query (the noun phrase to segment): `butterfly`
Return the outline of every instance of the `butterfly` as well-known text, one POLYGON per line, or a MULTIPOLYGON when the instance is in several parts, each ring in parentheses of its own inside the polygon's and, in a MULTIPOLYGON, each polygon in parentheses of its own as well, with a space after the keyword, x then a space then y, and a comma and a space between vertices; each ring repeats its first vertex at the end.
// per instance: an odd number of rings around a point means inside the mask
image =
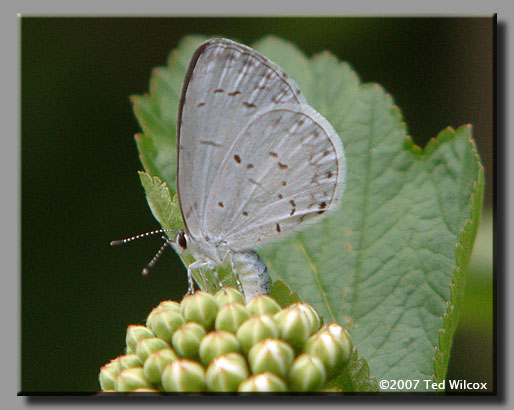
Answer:
POLYGON ((344 190, 346 175, 346 161, 342 142, 331 124, 308 103, 295 82, 277 65, 256 51, 246 46, 224 38, 215 38, 202 43, 194 52, 185 76, 179 104, 177 130, 177 191, 185 229, 177 233, 173 241, 167 238, 163 247, 170 245, 180 254, 190 254, 196 260, 188 266, 188 293, 194 293, 192 271, 210 269, 221 286, 216 268, 230 265, 247 301, 257 295, 269 293, 270 281, 267 266, 254 249, 285 236, 317 220, 325 213, 337 208, 344 190))
POLYGON ((266 265, 253 249, 289 234, 336 207, 344 191, 346 172, 346 163, 343 146, 339 137, 328 121, 308 104, 295 82, 277 65, 253 49, 228 39, 216 38, 202 43, 192 56, 184 81, 179 106, 177 132, 177 184, 180 207, 186 229, 178 234, 173 246, 178 253, 189 253, 197 260, 188 267, 189 292, 193 289, 191 270, 207 268, 216 273, 216 267, 230 264, 242 286, 246 299, 269 292, 269 278, 266 265))

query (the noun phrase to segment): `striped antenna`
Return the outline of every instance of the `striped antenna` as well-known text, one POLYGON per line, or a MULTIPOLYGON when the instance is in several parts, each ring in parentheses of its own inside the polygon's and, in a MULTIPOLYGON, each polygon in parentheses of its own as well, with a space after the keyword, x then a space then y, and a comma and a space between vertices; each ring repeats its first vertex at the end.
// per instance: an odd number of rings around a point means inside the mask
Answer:
POLYGON ((159 229, 157 230, 156 230, 137 235, 127 238, 124 239, 111 241, 110 244, 112 246, 116 245, 123 244, 142 238, 150 236, 155 234, 169 232, 177 232, 177 230, 165 229, 159 229))
POLYGON ((168 237, 164 236, 161 237, 164 241, 163 245, 160 248, 148 264, 143 268, 142 273, 143 276, 147 276, 149 273, 149 271, 157 261, 160 257, 166 248, 166 247, 171 246, 171 241, 168 237))

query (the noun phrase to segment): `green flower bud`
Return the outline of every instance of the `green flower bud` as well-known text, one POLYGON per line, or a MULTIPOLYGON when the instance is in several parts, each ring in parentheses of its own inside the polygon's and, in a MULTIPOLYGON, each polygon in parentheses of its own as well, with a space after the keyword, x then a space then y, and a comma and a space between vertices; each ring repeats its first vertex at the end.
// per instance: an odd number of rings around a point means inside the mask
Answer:
POLYGON ((143 363, 145 362, 149 355, 158 351, 165 348, 169 348, 169 345, 163 340, 156 337, 151 338, 143 339, 138 342, 136 349, 136 353, 143 363))
POLYGON ((138 325, 129 325, 127 330, 126 337, 127 353, 135 353, 138 341, 142 339, 147 338, 154 337, 153 332, 148 328, 144 326, 138 325))
POLYGON ((258 295, 249 301, 246 306, 250 312, 252 316, 266 314, 273 315, 281 310, 280 305, 271 297, 267 295, 258 295))
POLYGON ((348 360, 351 350, 347 350, 349 346, 351 349, 351 340, 349 343, 344 330, 341 333, 337 328, 339 325, 331 327, 325 325, 321 330, 309 338, 306 343, 304 348, 305 352, 311 353, 321 359, 327 371, 329 378, 333 376, 348 360))
POLYGON ((205 372, 203 367, 199 363, 186 359, 178 359, 170 363, 163 372, 161 381, 165 392, 198 392, 205 391, 205 372))
POLYGON ((150 314, 147 320, 147 324, 156 336, 164 340, 169 343, 171 343, 173 334, 184 322, 184 320, 178 312, 161 309, 156 310, 154 309, 150 314))
POLYGON ((203 391, 226 392, 244 392, 323 391, 329 379, 335 376, 349 359, 353 348, 350 336, 341 326, 335 323, 321 327, 322 320, 318 313, 307 303, 297 302, 283 309, 272 297, 264 295, 255 297, 245 305, 243 295, 232 287, 217 291, 216 296, 200 291, 184 298, 181 304, 171 301, 161 302, 148 316, 145 326, 129 325, 126 336, 127 353, 100 368, 99 380, 102 391, 120 391, 135 394, 141 392, 153 393, 161 391, 178 392, 198 392, 203 391))
POLYGON ((140 358, 134 352, 133 354, 129 354, 118 357, 119 368, 121 372, 121 370, 133 368, 140 367, 142 366, 142 362, 140 358))
POLYGON ((300 309, 305 310, 305 312, 309 317, 310 315, 313 325, 311 334, 317 332, 319 329, 321 325, 322 320, 319 314, 310 304, 306 303, 300 303, 299 305, 300 309))
POLYGON ((350 336, 344 328, 337 323, 333 323, 326 326, 326 331, 332 335, 336 341, 340 344, 343 354, 344 359, 343 360, 344 363, 347 363, 351 355, 353 347, 352 341, 350 336))
POLYGON ((322 362, 319 358, 308 353, 304 353, 296 358, 293 363, 289 372, 289 384, 292 391, 306 392, 309 391, 319 391, 324 385, 327 377, 325 368, 322 362))
POLYGON ((134 368, 122 370, 119 374, 116 380, 116 391, 123 392, 129 392, 139 388, 147 388, 151 387, 151 386, 145 377, 143 371, 143 369, 139 367, 140 368, 134 368))
POLYGON ((213 295, 202 291, 197 291, 192 295, 186 296, 182 301, 180 307, 180 313, 187 322, 199 322, 207 331, 213 328, 216 317, 219 307, 213 295))
POLYGON ((239 340, 242 350, 246 355, 252 346, 258 342, 267 338, 279 338, 279 330, 277 325, 271 316, 267 315, 258 315, 250 318, 241 324, 236 334, 238 340, 239 340))
POLYGON ((244 305, 244 296, 237 290, 233 288, 229 287, 227 288, 218 290, 214 296, 217 302, 220 307, 228 303, 236 302, 244 305))
POLYGON ((167 311, 171 311, 179 313, 180 311, 180 305, 178 302, 169 300, 167 301, 163 301, 156 307, 159 309, 161 309, 167 311))
POLYGON ((309 315, 308 315, 296 305, 292 306, 279 312, 274 317, 279 329, 281 338, 286 341, 299 353, 302 349, 305 342, 312 333, 313 324, 309 315))
POLYGON ((250 317, 250 313, 246 307, 239 303, 235 302, 231 302, 226 304, 221 307, 217 315, 215 323, 215 330, 223 330, 235 333, 239 327, 241 323, 248 319, 250 317))
POLYGON ((170 362, 177 359, 177 355, 169 348, 165 348, 151 354, 146 360, 143 367, 144 374, 148 381, 152 383, 156 384, 160 383, 162 376, 162 372, 170 362))
POLYGON ((211 362, 206 372, 206 381, 209 391, 222 392, 236 392, 240 383, 248 378, 249 374, 245 359, 240 353, 229 353, 228 354, 218 357, 211 362))
POLYGON ((279 339, 265 339, 252 347, 248 354, 248 360, 252 373, 255 374, 266 372, 270 372, 275 374, 282 378, 286 378, 295 356, 294 351, 290 345, 279 339))
POLYGON ((275 374, 267 372, 251 376, 251 377, 244 381, 239 385, 238 392, 287 392, 287 386, 285 382, 275 374))
POLYGON ((102 390, 107 390, 114 389, 116 379, 120 371, 120 366, 117 358, 112 360, 101 368, 99 375, 99 379, 100 385, 102 390))
POLYGON ((152 320, 156 313, 162 311, 170 312, 174 312, 180 314, 180 305, 178 302, 172 301, 163 301, 156 307, 151 311, 147 318, 146 323, 146 324, 148 328, 152 329, 152 320))
POLYGON ((213 331, 204 336, 200 344, 199 353, 202 363, 207 367, 214 358, 215 358, 231 352, 240 352, 240 346, 239 342, 234 334, 224 331, 213 331))
POLYGON ((199 348, 202 338, 205 336, 206 332, 202 325, 192 322, 184 324, 174 332, 172 339, 172 344, 175 351, 180 357, 194 359, 199 359, 199 348))

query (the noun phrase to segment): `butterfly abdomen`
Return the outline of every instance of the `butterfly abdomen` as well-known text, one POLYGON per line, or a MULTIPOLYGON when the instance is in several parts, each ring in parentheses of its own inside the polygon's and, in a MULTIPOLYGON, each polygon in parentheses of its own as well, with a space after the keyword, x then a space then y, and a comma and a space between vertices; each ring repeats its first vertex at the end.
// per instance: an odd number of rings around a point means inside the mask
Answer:
POLYGON ((251 250, 247 250, 243 251, 232 251, 231 255, 233 266, 237 274, 242 285, 246 301, 247 302, 256 296, 263 294, 269 294, 270 286, 270 280, 266 264, 256 252, 251 250))

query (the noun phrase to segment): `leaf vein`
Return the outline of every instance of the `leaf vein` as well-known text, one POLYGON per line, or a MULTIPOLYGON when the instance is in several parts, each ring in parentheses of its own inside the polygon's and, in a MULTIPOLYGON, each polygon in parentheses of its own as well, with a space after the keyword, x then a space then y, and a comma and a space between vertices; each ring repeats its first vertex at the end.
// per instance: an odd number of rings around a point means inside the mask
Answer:
POLYGON ((329 301, 326 293, 321 282, 319 272, 317 268, 314 264, 309 255, 303 243, 299 240, 296 240, 298 246, 303 255, 306 262, 312 271, 313 277, 322 297, 332 319, 332 321, 336 321, 336 318, 334 314, 329 301))

